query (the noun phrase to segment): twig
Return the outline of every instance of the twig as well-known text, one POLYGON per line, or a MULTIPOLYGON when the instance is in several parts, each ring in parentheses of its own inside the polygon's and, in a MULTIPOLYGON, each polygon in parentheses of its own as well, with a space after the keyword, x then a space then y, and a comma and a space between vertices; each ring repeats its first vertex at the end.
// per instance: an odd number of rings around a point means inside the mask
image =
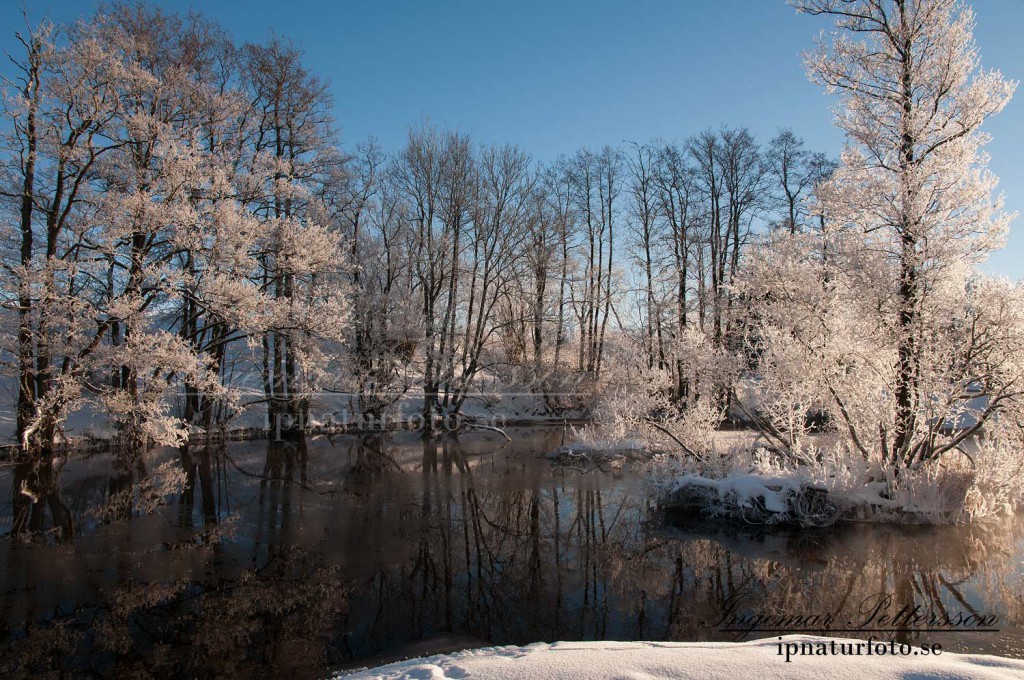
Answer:
POLYGON ((703 457, 696 453, 677 438, 674 434, 651 418, 647 418, 646 421, 654 427, 668 436, 687 454, 702 463, 706 462, 703 457))
POLYGON ((509 443, 513 441, 502 429, 496 427, 473 422, 471 421, 464 421, 463 426, 466 427, 496 432, 503 436, 509 443))

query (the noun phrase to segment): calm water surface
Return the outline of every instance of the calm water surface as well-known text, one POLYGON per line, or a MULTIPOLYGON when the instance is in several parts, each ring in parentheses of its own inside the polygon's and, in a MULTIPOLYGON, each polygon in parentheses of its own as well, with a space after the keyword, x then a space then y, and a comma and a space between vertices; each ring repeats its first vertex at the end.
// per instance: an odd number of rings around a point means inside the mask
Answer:
MULTIPOLYGON (((65 544, 49 539, 22 546, 0 539, 0 677, 318 677, 325 669, 350 668, 472 646, 580 639, 733 640, 743 634, 723 631, 730 616, 833 614, 832 627, 842 627, 908 609, 941 617, 996 616, 998 632, 887 633, 907 642, 940 642, 947 651, 970 650, 1024 657, 1024 524, 1016 518, 962 527, 920 528, 849 525, 822 531, 784 531, 662 514, 631 470, 554 468, 542 455, 562 443, 561 427, 512 430, 509 445, 486 433, 426 442, 411 434, 309 440, 305 447, 263 442, 236 442, 199 460, 189 493, 149 515, 139 512, 147 494, 136 469, 105 456, 69 462, 62 471, 62 499, 75 516, 76 537, 65 544)), ((0 531, 10 531, 10 473, 0 473, 3 506, 0 531)), ((151 479, 160 461, 146 463, 151 479)), ((767 630, 748 637, 777 635, 767 630)))

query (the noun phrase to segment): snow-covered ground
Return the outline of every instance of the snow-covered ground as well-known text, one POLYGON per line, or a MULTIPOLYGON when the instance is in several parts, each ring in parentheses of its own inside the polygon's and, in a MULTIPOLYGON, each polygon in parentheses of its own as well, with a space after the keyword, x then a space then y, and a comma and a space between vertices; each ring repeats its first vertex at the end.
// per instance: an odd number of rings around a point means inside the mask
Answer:
POLYGON ((947 680, 1004 680, 1024 678, 1024 661, 991 656, 946 653, 923 655, 916 644, 909 655, 892 655, 889 642, 874 644, 884 646, 886 654, 877 654, 878 647, 868 656, 864 641, 792 635, 742 643, 598 642, 576 642, 538 643, 523 647, 495 647, 409 660, 358 672, 343 677, 357 679, 378 678, 384 680, 436 680, 470 678, 477 680, 623 680, 695 679, 752 680, 782 678, 814 680, 924 680, 932 678, 947 680), (860 656, 821 654, 819 650, 842 647, 862 643, 860 656), (811 650, 811 655, 797 655, 793 652, 802 646, 811 650), (786 661, 787 648, 790 652, 790 661, 786 661))

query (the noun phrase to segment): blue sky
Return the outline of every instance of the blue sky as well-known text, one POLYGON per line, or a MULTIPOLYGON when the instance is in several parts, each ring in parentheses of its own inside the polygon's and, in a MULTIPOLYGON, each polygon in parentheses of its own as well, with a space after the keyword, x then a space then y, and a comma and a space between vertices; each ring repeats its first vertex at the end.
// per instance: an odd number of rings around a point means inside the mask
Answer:
MULTIPOLYGON (((824 19, 798 15, 781 0, 620 0, 584 0, 497 2, 486 0, 372 0, 363 2, 296 0, 226 0, 210 3, 162 0, 151 3, 170 10, 198 9, 220 23, 239 41, 263 39, 271 29, 305 49, 309 66, 331 82, 344 142, 352 145, 373 134, 388 151, 402 145, 408 126, 425 118, 470 132, 481 142, 515 142, 543 161, 582 147, 661 138, 678 140, 709 127, 746 125, 764 141, 780 127, 792 127, 812 148, 838 155, 843 137, 832 126, 831 99, 806 80, 800 54, 828 24, 824 19)), ((975 0, 978 42, 986 68, 999 68, 1009 79, 1024 79, 1024 0, 975 0)), ((1010 211, 1024 211, 1024 93, 1022 89, 1004 112, 985 125, 994 138, 988 149, 1010 211)), ((994 255, 987 269, 1017 279, 1024 278, 1024 220, 1013 224, 1007 249, 994 255)), ((27 0, 30 16, 65 21, 89 12, 96 3, 66 0, 27 0)), ((11 49, 11 32, 21 26, 18 1, 6 0, 0 11, 0 47, 11 49)))

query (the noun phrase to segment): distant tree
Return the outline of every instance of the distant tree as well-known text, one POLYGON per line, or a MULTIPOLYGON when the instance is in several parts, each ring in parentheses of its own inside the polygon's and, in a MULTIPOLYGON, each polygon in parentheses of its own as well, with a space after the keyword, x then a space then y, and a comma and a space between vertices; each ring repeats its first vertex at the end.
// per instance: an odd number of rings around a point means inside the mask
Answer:
MULTIPOLYGON (((696 280, 698 302, 702 297, 704 274, 702 266, 704 250, 698 228, 706 216, 697 188, 693 169, 683 149, 676 145, 666 144, 659 149, 654 179, 657 188, 658 214, 667 227, 665 235, 673 281, 670 299, 673 303, 675 318, 672 336, 677 343, 681 342, 691 326, 703 328, 703 306, 699 307, 700 313, 696 319, 692 319, 693 298, 690 294, 696 280)), ((684 366, 681 358, 676 356, 674 363, 676 401, 684 402, 690 399, 692 387, 685 377, 688 367, 684 366)))
POLYGON ((770 142, 765 156, 765 160, 768 170, 774 181, 776 190, 780 192, 780 201, 782 205, 783 218, 779 226, 791 234, 797 231, 808 216, 808 198, 818 184, 828 178, 835 165, 822 153, 813 153, 806 149, 804 141, 787 128, 779 132, 770 142))
POLYGON ((660 240, 659 197, 657 182, 657 151, 652 145, 631 143, 631 151, 626 160, 630 198, 630 213, 633 236, 632 250, 634 259, 639 265, 642 275, 642 299, 641 311, 645 350, 649 368, 658 367, 663 369, 665 362, 665 346, 660 299, 656 292, 659 285, 657 248, 660 240))

